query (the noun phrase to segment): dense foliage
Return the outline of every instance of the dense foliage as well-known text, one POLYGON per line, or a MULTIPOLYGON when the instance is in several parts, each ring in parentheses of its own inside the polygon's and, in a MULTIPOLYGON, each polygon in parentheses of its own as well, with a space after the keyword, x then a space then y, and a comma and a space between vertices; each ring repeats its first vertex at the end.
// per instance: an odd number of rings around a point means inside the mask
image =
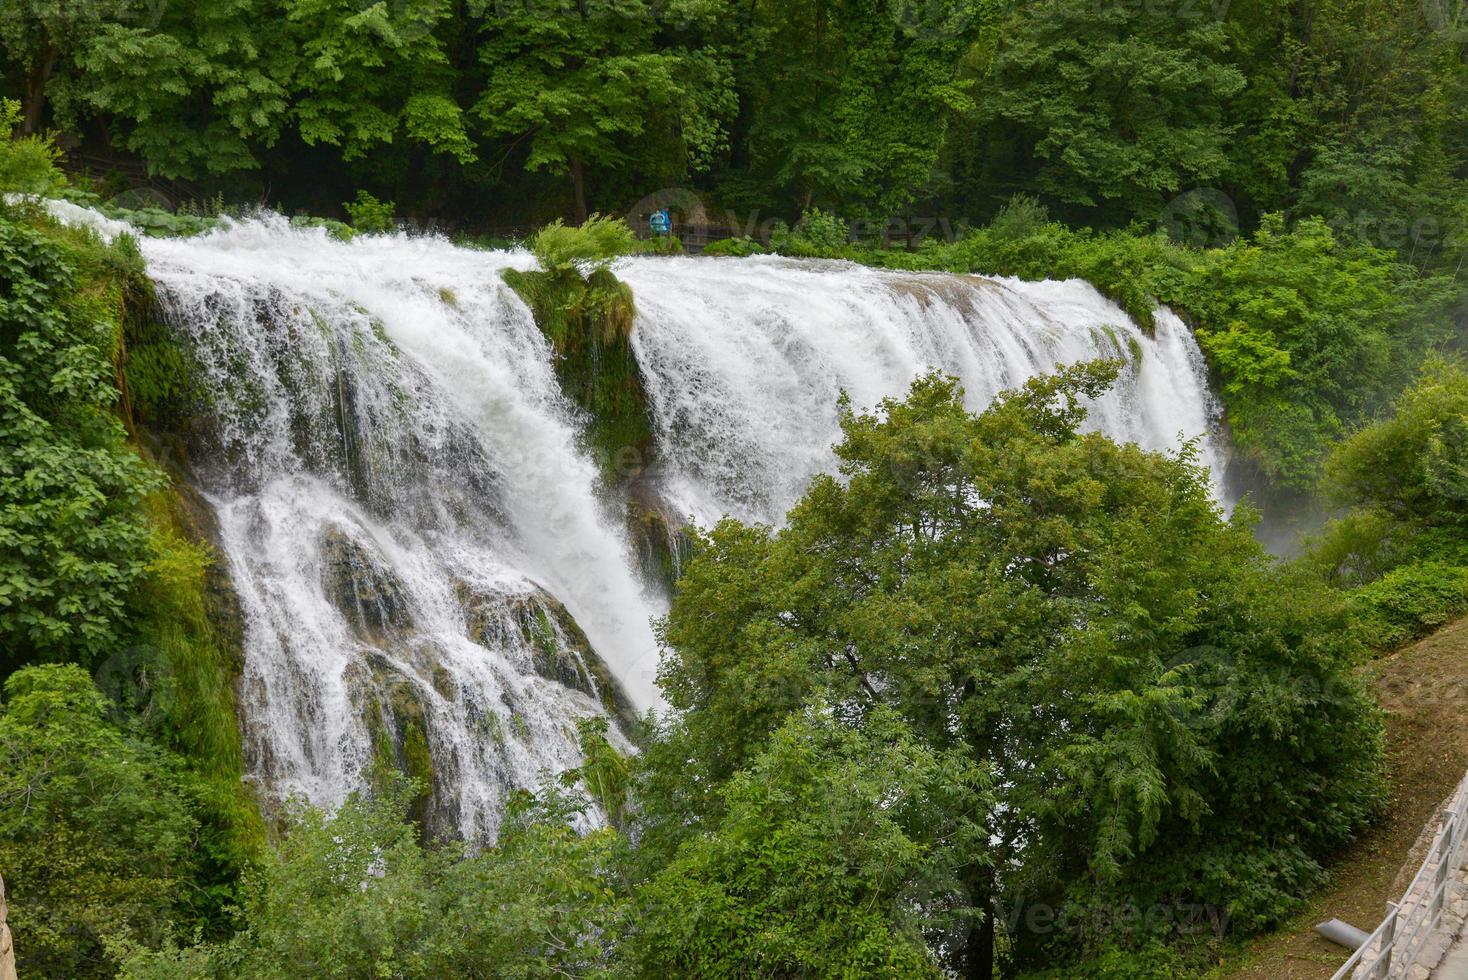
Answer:
POLYGON ((451 845, 425 846, 404 818, 412 788, 387 789, 330 817, 307 810, 243 889, 241 932, 203 944, 124 942, 127 976, 874 976, 1005 975, 1082 960, 1062 975, 1169 977, 1192 949, 1275 921, 1323 878, 1323 860, 1381 804, 1381 723, 1351 670, 1358 652, 1346 603, 1302 569, 1274 566, 1250 536, 1247 515, 1224 520, 1189 452, 1167 457, 1080 433, 1081 399, 1110 383, 1117 365, 1099 362, 1033 382, 972 416, 951 381, 928 376, 877 415, 846 412, 842 480, 819 479, 779 532, 725 521, 702 542, 665 625, 664 691, 677 709, 628 768, 594 725, 581 732, 587 765, 515 803, 499 841, 476 855, 451 845), (566 822, 587 804, 578 786, 598 800, 611 825, 578 835, 566 822))
POLYGON ((13 931, 27 938, 20 945, 21 968, 37 976, 108 977, 115 971, 102 940, 126 937, 157 943, 170 933, 176 912, 187 908, 197 867, 194 851, 199 827, 193 812, 192 787, 173 758, 143 740, 119 730, 106 717, 108 705, 88 674, 72 664, 22 668, 6 679, 0 714, 0 865, 5 866, 13 931))
POLYGON ((1468 610, 1468 374, 1453 357, 1468 311, 1468 14, 1454 0, 1186 0, 1101 4, 1077 0, 514 0, 0 0, 0 143, 0 851, 24 975, 125 976, 965 976, 1172 977, 1221 935, 1266 928, 1323 879, 1325 862, 1382 803, 1380 720, 1353 671, 1366 648, 1391 649, 1468 610), (1162 456, 1080 432, 1082 400, 1108 384, 1117 365, 1077 365, 967 414, 951 381, 928 376, 874 414, 845 412, 840 474, 818 480, 780 530, 724 522, 701 539, 663 628, 668 716, 634 760, 584 725, 582 768, 515 800, 500 840, 480 852, 419 838, 411 805, 423 788, 383 780, 332 816, 305 809, 268 836, 246 788, 234 700, 238 623, 162 432, 189 367, 156 322, 137 242, 60 227, 25 195, 68 194, 155 236, 197 234, 259 202, 345 238, 438 220, 487 239, 526 235, 537 264, 504 277, 532 311, 611 478, 633 474, 614 450, 653 448, 630 337, 635 299, 611 265, 633 249, 639 208, 676 184, 683 214, 729 227, 711 254, 840 257, 882 266, 1089 280, 1145 327, 1168 304, 1197 332, 1238 451, 1265 484, 1302 494, 1322 487, 1339 513, 1292 564, 1273 562, 1252 538, 1248 506, 1222 516, 1190 451, 1162 456))
POLYGON ((1370 643, 1385 650, 1397 647, 1468 611, 1468 431, 1468 372, 1460 363, 1436 362, 1402 395, 1387 416, 1357 431, 1333 450, 1326 467, 1328 490, 1337 502, 1350 508, 1311 542, 1306 558, 1330 580, 1355 588, 1352 596, 1370 643))
MULTIPOLYGON (((214 563, 162 468, 141 452, 131 427, 177 378, 177 360, 132 356, 131 348, 149 329, 151 291, 135 241, 125 236, 108 245, 86 231, 59 227, 32 204, 18 199, 0 206, 0 673, 9 675, 0 707, 0 771, 0 862, 6 869, 15 923, 31 935, 20 947, 20 969, 45 975, 111 976, 116 966, 108 945, 127 939, 156 942, 175 932, 227 930, 236 879, 262 842, 263 828, 245 786, 232 683, 237 672, 227 625, 210 582, 214 563)), ((0 192, 61 184, 45 141, 25 139, 0 145, 0 192)))

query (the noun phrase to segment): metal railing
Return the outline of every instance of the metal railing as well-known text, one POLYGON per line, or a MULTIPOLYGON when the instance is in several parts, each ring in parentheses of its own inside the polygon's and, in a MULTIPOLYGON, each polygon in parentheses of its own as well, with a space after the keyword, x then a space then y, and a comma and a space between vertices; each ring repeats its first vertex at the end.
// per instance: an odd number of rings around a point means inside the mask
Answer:
POLYGON ((1439 831, 1421 866, 1399 902, 1388 903, 1389 912, 1381 923, 1333 976, 1331 980, 1341 980, 1354 975, 1364 980, 1393 980, 1405 976, 1440 923, 1449 888, 1454 882, 1456 871, 1462 866, 1468 841, 1468 776, 1456 790, 1439 831))

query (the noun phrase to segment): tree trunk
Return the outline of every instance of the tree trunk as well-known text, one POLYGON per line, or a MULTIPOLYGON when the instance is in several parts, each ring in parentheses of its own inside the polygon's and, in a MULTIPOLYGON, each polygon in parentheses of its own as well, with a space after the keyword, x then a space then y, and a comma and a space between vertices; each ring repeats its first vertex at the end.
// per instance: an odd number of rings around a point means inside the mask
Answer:
POLYGON ((27 136, 34 135, 39 131, 45 104, 46 87, 60 53, 54 46, 42 54, 33 64, 27 76, 22 121, 22 135, 27 136))
POLYGON ((969 882, 972 891, 971 904, 983 912, 982 920, 971 923, 964 955, 962 974, 965 980, 993 980, 994 974, 995 917, 997 912, 993 898, 994 879, 991 869, 981 867, 976 869, 969 882))
POLYGON ((570 170, 574 191, 575 199, 576 219, 578 223, 584 223, 589 217, 585 198, 584 177, 582 164, 579 159, 573 158, 570 162, 570 170))

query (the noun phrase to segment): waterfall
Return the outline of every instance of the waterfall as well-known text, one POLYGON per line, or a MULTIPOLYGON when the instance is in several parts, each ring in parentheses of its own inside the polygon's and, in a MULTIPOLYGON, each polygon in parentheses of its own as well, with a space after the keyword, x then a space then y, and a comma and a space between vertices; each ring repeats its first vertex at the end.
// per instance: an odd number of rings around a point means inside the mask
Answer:
POLYGON ((433 238, 379 237, 346 243, 266 217, 197 238, 142 242, 167 321, 190 348, 206 408, 197 478, 218 519, 219 538, 244 611, 243 723, 248 769, 273 798, 297 795, 330 806, 370 781, 381 756, 432 767, 436 827, 479 838, 493 836, 506 792, 535 784, 539 769, 563 770, 579 762, 574 720, 601 712, 612 693, 600 657, 639 711, 653 705, 657 651, 649 621, 661 608, 638 578, 614 516, 598 496, 598 471, 577 443, 577 415, 557 391, 548 344, 499 273, 525 256, 470 251, 433 238))
MULTIPOLYGON (((628 540, 626 503, 609 497, 590 451, 578 440, 584 420, 557 388, 550 347, 500 272, 532 265, 526 253, 467 250, 433 237, 369 236, 345 243, 267 214, 196 238, 141 240, 168 328, 189 354, 196 397, 188 439, 192 472, 217 519, 218 545, 241 600, 244 656, 240 703, 248 772, 269 802, 295 797, 332 807, 389 763, 433 778, 425 812, 432 831, 492 839, 507 792, 579 763, 576 719, 656 708, 654 619, 667 598, 644 578, 628 540)), ((1163 450, 1195 437, 1217 483, 1224 457, 1202 358, 1186 326, 1163 310, 1151 336, 1087 284, 885 272, 839 263, 779 259, 630 258, 615 269, 634 289, 638 313, 632 340, 657 435, 655 489, 666 509, 707 525, 724 515, 777 524, 814 474, 834 470, 841 390, 863 409, 904 391, 916 375, 935 366, 960 378, 970 407, 1055 366, 1108 355, 1127 362, 1116 387, 1091 405, 1090 425, 1116 438, 1163 450)), ((59 202, 57 216, 113 234, 117 224, 59 202)))
POLYGON ((837 398, 843 389, 857 408, 873 408, 881 398, 902 395, 916 375, 935 367, 960 379, 969 408, 980 411, 999 392, 1059 366, 1107 356, 1127 362, 1113 390, 1087 405, 1089 427, 1153 450, 1175 449, 1195 437, 1217 494, 1226 453, 1217 435, 1220 409, 1208 390, 1206 366, 1191 332, 1172 312, 1160 309, 1151 337, 1089 284, 879 271, 839 262, 760 258, 737 260, 706 258, 640 259, 624 262, 617 271, 634 289, 639 314, 633 340, 657 428, 664 494, 671 508, 706 524, 727 513, 746 521, 779 523, 815 473, 836 471, 832 447, 840 438, 837 398))

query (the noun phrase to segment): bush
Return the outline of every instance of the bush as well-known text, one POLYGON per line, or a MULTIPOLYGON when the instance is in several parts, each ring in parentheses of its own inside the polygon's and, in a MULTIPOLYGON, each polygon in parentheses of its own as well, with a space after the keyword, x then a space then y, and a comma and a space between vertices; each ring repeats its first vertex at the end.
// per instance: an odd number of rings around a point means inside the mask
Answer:
MULTIPOLYGON (((31 136, 0 140, 0 195, 15 193, 48 196, 58 192, 65 186, 65 178, 57 166, 60 154, 49 137, 31 136)), ((0 99, 0 135, 12 133, 19 124, 21 107, 18 101, 11 99, 0 99)))
POLYGON ((846 222, 834 214, 814 208, 804 211, 800 221, 793 231, 782 223, 777 224, 771 234, 771 249, 781 254, 799 257, 845 258, 852 245, 849 229, 846 222))
POLYGON ((1360 620, 1366 642, 1378 650, 1392 650, 1434 631, 1468 612, 1468 567, 1428 561, 1402 565, 1351 593, 1351 604, 1360 620))
POLYGON ((395 204, 391 201, 382 202, 365 190, 358 190, 355 201, 343 204, 352 226, 358 231, 364 233, 388 233, 395 230, 395 204))
POLYGON ((529 248, 546 272, 573 268, 584 276, 599 268, 604 268, 617 258, 633 253, 637 248, 636 236, 622 219, 607 216, 593 215, 579 226, 567 226, 558 219, 540 230, 529 240, 529 248))
POLYGON ((160 481, 126 445, 123 424, 110 410, 118 401, 113 366, 128 294, 146 290, 146 281, 139 282, 141 259, 126 238, 106 247, 87 232, 28 226, 0 218, 0 343, 0 671, 38 660, 94 662, 127 639, 127 602, 146 570, 149 531, 140 511, 142 497, 160 481))
POLYGON ((746 257, 759 254, 765 254, 768 250, 760 243, 746 236, 721 239, 711 242, 705 246, 702 254, 710 256, 731 257, 746 257))
POLYGON ((0 715, 0 862, 11 897, 10 913, 22 976, 111 977, 116 967, 104 949, 105 940, 125 938, 153 946, 171 934, 175 911, 192 875, 195 821, 192 815, 191 785, 171 756, 117 729, 105 719, 109 706, 85 671, 71 664, 22 668, 6 679, 0 715))

